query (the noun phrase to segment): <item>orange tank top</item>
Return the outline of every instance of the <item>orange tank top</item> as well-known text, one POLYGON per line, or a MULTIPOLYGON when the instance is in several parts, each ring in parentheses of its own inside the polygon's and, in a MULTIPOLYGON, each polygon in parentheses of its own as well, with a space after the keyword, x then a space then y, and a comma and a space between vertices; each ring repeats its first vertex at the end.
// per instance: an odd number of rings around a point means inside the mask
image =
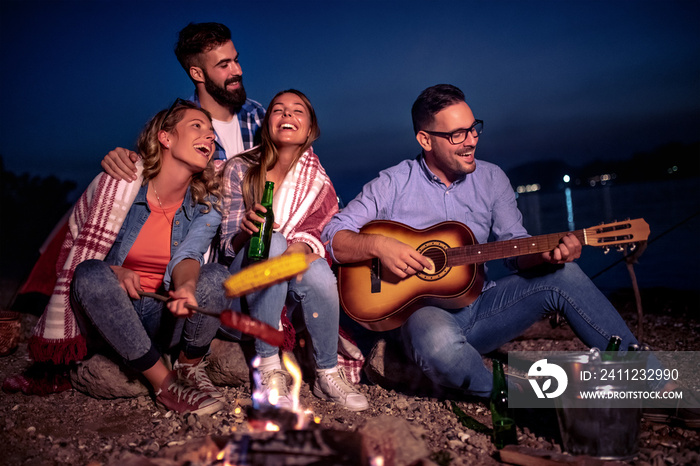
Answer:
POLYGON ((176 205, 162 209, 158 205, 154 205, 149 202, 151 213, 142 227, 123 264, 124 267, 134 271, 139 275, 141 288, 147 292, 156 292, 162 284, 166 268, 171 258, 170 249, 173 217, 181 205, 176 205))

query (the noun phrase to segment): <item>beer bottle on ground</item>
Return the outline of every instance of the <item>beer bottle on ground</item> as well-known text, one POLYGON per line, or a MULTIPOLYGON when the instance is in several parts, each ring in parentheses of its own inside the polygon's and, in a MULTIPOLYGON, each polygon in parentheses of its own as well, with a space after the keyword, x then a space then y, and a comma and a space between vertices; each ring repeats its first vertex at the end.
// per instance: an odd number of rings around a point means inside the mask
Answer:
POLYGON ((493 387, 490 399, 490 408, 492 416, 493 428, 493 441, 496 448, 500 449, 509 444, 517 444, 517 436, 516 427, 512 413, 508 406, 508 394, 504 371, 502 362, 498 360, 493 360, 493 387))
POLYGON ((620 350, 621 343, 621 339, 618 335, 613 335, 610 339, 608 344, 601 358, 602 360, 607 361, 612 360, 617 352, 620 350))
POLYGON ((263 196, 260 204, 267 209, 265 213, 259 212, 255 212, 261 217, 262 221, 256 224, 259 230, 250 239, 247 255, 248 259, 256 261, 267 259, 269 255, 270 244, 274 221, 274 215, 272 205, 274 186, 274 182, 266 181, 263 196))

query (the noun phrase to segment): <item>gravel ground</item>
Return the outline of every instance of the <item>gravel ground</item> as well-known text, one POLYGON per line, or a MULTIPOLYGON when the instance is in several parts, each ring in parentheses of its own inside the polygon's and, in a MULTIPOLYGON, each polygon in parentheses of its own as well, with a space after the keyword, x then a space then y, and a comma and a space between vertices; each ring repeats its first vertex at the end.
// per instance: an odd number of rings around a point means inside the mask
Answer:
MULTIPOLYGON (((97 400, 74 390, 42 397, 2 393, 0 397, 2 459, 0 465, 119 465, 123 464, 180 465, 198 463, 184 459, 183 451, 196 449, 209 439, 235 436, 250 431, 245 408, 251 404, 248 387, 221 387, 231 409, 212 416, 181 415, 157 409, 150 397, 108 400, 97 400)), ((397 428, 406 424, 411 433, 410 439, 394 439, 393 448, 399 452, 409 448, 400 442, 425 445, 426 453, 421 460, 406 460, 396 453, 393 464, 438 464, 442 465, 499 464, 499 456, 487 434, 475 432, 460 423, 450 400, 438 397, 418 396, 364 383, 359 388, 370 400, 370 409, 360 413, 351 412, 315 398, 306 383, 302 385, 301 405, 311 410, 320 421, 319 427, 326 430, 366 433, 370 423, 395 419, 397 428)), ((644 293, 646 341, 657 350, 700 351, 700 301, 697 293, 683 293, 664 290, 651 290, 644 293)), ((638 465, 663 465, 700 464, 700 437, 697 431, 643 421, 639 455, 626 463, 638 465)), ((562 452, 555 414, 545 411, 536 417, 518 421, 519 445, 554 452, 562 452)), ((584 348, 568 330, 549 332, 542 328, 501 348, 499 352, 518 350, 578 350, 584 348)), ((28 366, 26 341, 36 316, 23 315, 23 331, 20 346, 13 354, 0 358, 0 377, 16 374, 28 366)), ((461 399, 455 404, 469 416, 490 427, 490 414, 484 403, 461 399)), ((634 302, 628 292, 623 292, 611 298, 634 331, 636 325, 634 302)))

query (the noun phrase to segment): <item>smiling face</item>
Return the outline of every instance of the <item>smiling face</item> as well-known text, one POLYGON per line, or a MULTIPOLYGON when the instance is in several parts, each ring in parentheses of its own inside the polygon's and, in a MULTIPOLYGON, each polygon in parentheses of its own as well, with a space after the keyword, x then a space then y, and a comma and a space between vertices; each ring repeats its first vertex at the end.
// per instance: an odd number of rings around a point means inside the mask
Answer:
POLYGON ((278 149, 289 146, 300 146, 304 145, 308 138, 311 130, 311 118, 309 110, 300 96, 292 93, 284 93, 275 98, 269 109, 268 129, 272 141, 278 149))
POLYGON ((207 115, 201 111, 193 109, 186 109, 182 119, 170 133, 163 131, 161 142, 170 153, 173 159, 182 163, 191 168, 193 172, 200 172, 207 166, 214 153, 214 142, 215 136, 212 124, 207 115))
POLYGON ((201 59, 202 66, 201 68, 204 87, 207 93, 218 103, 224 106, 238 108, 246 101, 246 93, 242 81, 242 69, 238 60, 238 54, 232 42, 228 41, 220 46, 214 48, 202 54, 201 59))
MULTIPOLYGON (((444 183, 448 185, 465 175, 473 172, 476 168, 475 150, 478 140, 469 132, 465 141, 460 144, 452 145, 448 138, 432 135, 420 130, 415 137, 424 149, 426 161, 429 167, 444 183)), ((448 133, 461 128, 468 128, 476 121, 469 106, 464 102, 460 102, 447 107, 435 114, 429 130, 448 133)))

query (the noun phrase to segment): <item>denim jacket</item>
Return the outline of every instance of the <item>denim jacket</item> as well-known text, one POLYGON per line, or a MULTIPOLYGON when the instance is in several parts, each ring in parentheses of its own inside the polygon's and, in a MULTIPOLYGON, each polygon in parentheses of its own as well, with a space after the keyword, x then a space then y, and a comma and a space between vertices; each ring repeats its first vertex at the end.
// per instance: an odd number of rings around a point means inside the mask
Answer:
MULTIPOLYGON (((204 262, 203 256, 209 247, 221 222, 221 214, 212 207, 208 213, 202 213, 204 205, 194 205, 189 188, 182 205, 175 214, 173 221, 171 244, 171 259, 167 266, 163 282, 165 288, 169 290, 173 268, 184 259, 193 259, 199 261, 201 267, 204 262)), ((141 187, 133 203, 119 232, 116 240, 105 259, 108 264, 121 266, 151 212, 146 198, 148 184, 141 187)))

